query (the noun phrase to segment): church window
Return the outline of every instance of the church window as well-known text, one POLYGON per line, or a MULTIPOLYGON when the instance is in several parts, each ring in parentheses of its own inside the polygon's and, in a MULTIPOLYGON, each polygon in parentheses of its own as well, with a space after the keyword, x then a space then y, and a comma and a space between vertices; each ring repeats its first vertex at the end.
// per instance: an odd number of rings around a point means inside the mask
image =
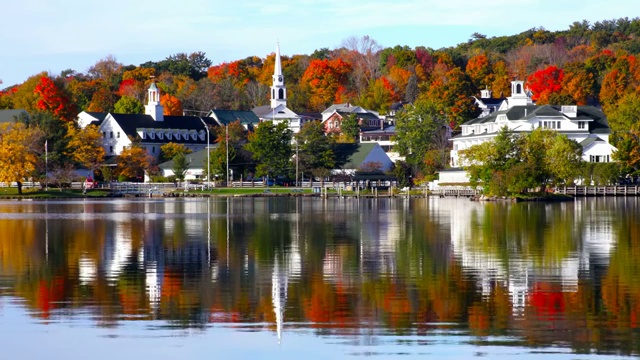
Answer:
POLYGON ((284 99, 284 89, 279 89, 279 93, 278 98, 280 99, 284 99))
POLYGON ((110 138, 113 138, 113 131, 111 131, 110 134, 110 138))
POLYGON ((517 84, 516 87, 516 94, 520 94, 522 92, 522 88, 521 84, 517 84))

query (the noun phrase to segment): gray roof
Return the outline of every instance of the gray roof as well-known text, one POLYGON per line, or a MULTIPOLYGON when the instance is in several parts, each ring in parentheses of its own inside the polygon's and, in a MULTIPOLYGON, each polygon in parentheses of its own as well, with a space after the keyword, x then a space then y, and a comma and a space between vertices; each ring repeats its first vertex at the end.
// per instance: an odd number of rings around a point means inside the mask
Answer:
MULTIPOLYGON (((565 116, 561 111, 561 106, 555 105, 544 105, 540 106, 532 105, 514 106, 506 110, 496 111, 484 117, 473 119, 462 124, 463 125, 470 125, 490 123, 495 122, 499 115, 505 115, 509 121, 529 120, 534 117, 541 116, 565 116)), ((588 121, 589 129, 590 133, 608 134, 610 131, 607 119, 604 113, 600 110, 592 106, 577 106, 577 115, 570 120, 583 120, 588 121)))
POLYGON ((344 103, 342 104, 333 104, 323 111, 322 110, 323 115, 325 113, 330 113, 334 111, 346 112, 347 113, 362 111, 367 111, 361 108, 362 107, 352 105, 349 103, 344 103))
POLYGON ((387 126, 383 129, 378 128, 374 128, 363 130, 360 132, 364 135, 375 135, 380 134, 389 135, 393 135, 397 132, 395 130, 395 125, 390 125, 392 126, 387 126))
POLYGON ((261 105, 263 106, 258 106, 252 109, 252 111, 255 115, 259 117, 263 117, 272 113, 273 112, 273 108, 269 105, 261 105))
MULTIPOLYGON (((202 150, 192 153, 186 155, 187 162, 189 162, 188 169, 202 169, 206 163, 207 152, 206 149, 202 149, 202 150)), ((159 168, 165 170, 172 169, 173 165, 173 160, 169 160, 158 165, 159 168)), ((217 148, 220 145, 216 143, 211 145, 210 148, 213 149, 217 148)))
POLYGON ((579 146, 580 144, 582 148, 585 148, 589 146, 594 143, 599 142, 604 142, 605 141, 597 137, 587 137, 586 139, 579 143, 579 146))
POLYGON ((26 117, 30 117, 27 111, 23 109, 9 109, 7 110, 0 110, 0 123, 9 122, 13 122, 19 119, 19 118, 23 113, 26 117))

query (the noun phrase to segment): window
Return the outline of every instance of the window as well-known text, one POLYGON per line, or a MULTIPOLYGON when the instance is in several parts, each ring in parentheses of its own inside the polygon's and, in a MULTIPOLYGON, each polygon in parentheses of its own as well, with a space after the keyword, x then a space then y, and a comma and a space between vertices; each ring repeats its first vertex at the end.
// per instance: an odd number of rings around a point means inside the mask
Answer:
POLYGON ((120 132, 117 132, 117 138, 120 138, 120 132))
POLYGON ((113 131, 111 131, 110 134, 110 138, 113 138, 113 131))
POLYGON ((106 138, 107 137, 106 132, 102 132, 103 136, 103 138, 106 138))
POLYGON ((113 154, 113 146, 110 146, 109 151, 110 154, 113 154))
POLYGON ((559 129, 561 128, 561 122, 559 121, 557 121, 557 125, 556 128, 559 129))
POLYGON ((586 125, 584 121, 579 121, 578 124, 578 129, 585 129, 585 125, 586 125))
POLYGON ((155 146, 153 146, 152 149, 152 153, 156 154, 155 153, 155 146))

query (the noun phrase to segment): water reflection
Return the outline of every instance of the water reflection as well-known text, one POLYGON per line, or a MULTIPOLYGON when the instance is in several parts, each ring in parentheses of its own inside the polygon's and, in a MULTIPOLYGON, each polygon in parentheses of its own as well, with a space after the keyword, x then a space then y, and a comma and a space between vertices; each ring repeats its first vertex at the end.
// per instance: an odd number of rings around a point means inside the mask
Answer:
POLYGON ((565 203, 475 203, 458 199, 329 199, 275 198, 255 199, 235 198, 210 200, 11 202, 0 203, 0 296, 21 298, 30 315, 48 323, 69 323, 75 316, 91 314, 92 322, 83 326, 117 328, 131 321, 150 321, 168 328, 205 329, 215 324, 273 332, 278 341, 286 341, 287 333, 312 330, 316 336, 340 336, 346 343, 373 346, 384 341, 379 337, 394 336, 407 346, 429 345, 428 336, 441 335, 476 346, 559 347, 581 353, 639 354, 638 319, 640 312, 640 257, 639 200, 635 198, 583 199, 565 203))

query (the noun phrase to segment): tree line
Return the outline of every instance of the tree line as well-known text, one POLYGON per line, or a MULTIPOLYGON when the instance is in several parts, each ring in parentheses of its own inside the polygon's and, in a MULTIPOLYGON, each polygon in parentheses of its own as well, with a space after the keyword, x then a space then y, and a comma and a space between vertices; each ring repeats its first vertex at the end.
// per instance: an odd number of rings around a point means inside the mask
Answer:
MULTIPOLYGON (((608 117, 612 132, 611 143, 620 150, 617 157, 627 173, 637 174, 640 169, 639 115, 640 103, 640 67, 636 61, 640 49, 640 18, 622 18, 593 23, 576 21, 565 30, 551 32, 541 27, 528 30, 516 35, 495 37, 474 33, 467 42, 446 48, 434 49, 420 46, 413 48, 399 45, 385 48, 368 36, 347 38, 335 49, 321 48, 308 55, 281 56, 288 93, 288 106, 296 112, 319 111, 334 103, 348 102, 385 114, 393 102, 410 102, 416 107, 398 119, 398 140, 402 155, 408 155, 407 164, 400 164, 399 174, 406 173, 413 177, 427 177, 447 163, 437 135, 415 143, 402 139, 405 135, 415 139, 416 134, 400 129, 406 124, 437 122, 420 131, 433 133, 443 122, 456 131, 461 123, 477 116, 478 112, 470 98, 484 88, 490 88, 496 98, 510 95, 510 81, 522 78, 538 103, 593 105, 602 107, 608 117)), ((200 114, 214 108, 247 109, 267 104, 275 60, 274 53, 264 57, 252 56, 244 59, 213 65, 203 51, 189 54, 179 53, 160 61, 151 61, 138 65, 123 65, 112 55, 100 60, 85 72, 66 70, 58 74, 41 73, 0 92, 0 109, 19 108, 29 112, 46 111, 65 121, 72 121, 79 111, 142 113, 147 87, 154 80, 163 93, 161 100, 167 115, 200 114)))

